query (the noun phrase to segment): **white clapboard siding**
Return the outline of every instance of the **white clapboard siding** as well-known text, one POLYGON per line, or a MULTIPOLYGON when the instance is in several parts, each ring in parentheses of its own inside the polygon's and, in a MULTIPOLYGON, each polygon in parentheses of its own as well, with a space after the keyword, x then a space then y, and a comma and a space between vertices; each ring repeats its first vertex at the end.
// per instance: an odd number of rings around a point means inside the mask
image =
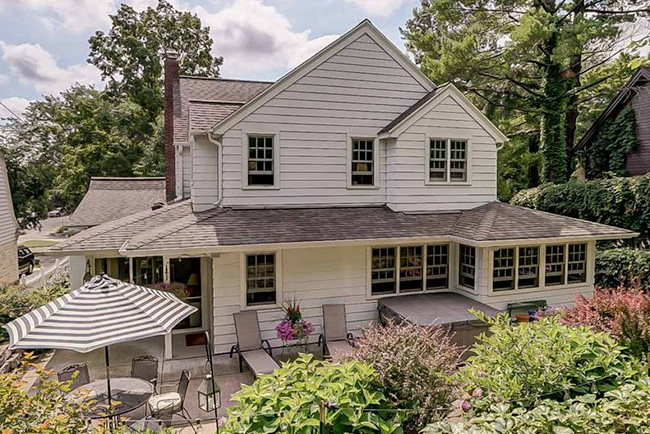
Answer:
POLYGON ((218 198, 218 149, 216 145, 208 140, 204 137, 198 137, 194 140, 192 155, 192 180, 191 185, 193 206, 195 211, 203 211, 214 206, 218 198))
POLYGON ((377 161, 379 173, 376 188, 368 189, 348 188, 348 137, 375 137, 378 131, 426 94, 427 90, 369 36, 363 35, 291 85, 224 134, 222 141, 223 151, 223 206, 343 205, 386 204, 386 142, 377 142, 377 161), (243 179, 242 136, 250 132, 276 134, 279 140, 279 189, 247 189, 243 179))
POLYGON ((14 218, 13 208, 10 193, 8 177, 5 161, 2 153, 0 150, 0 245, 4 246, 9 243, 16 243, 16 222, 14 218))
MULTIPOLYGON (((311 340, 314 344, 322 330, 322 305, 330 303, 342 303, 346 304, 348 330, 357 334, 359 329, 377 320, 377 301, 366 299, 366 247, 348 247, 346 248, 322 248, 287 250, 283 251, 281 264, 282 272, 282 291, 284 300, 298 302, 304 317, 313 323, 316 328, 311 340)), ((241 310, 242 287, 240 283, 240 257, 238 253, 222 254, 213 260, 214 292, 213 311, 215 352, 225 354, 236 342, 236 338, 232 314, 241 310)), ((275 327, 284 315, 279 308, 275 306, 258 309, 262 338, 269 340, 273 347, 281 346, 281 341, 277 339, 275 327)))
POLYGON ((188 198, 191 194, 192 165, 191 152, 191 147, 187 146, 183 148, 181 157, 182 159, 182 192, 183 198, 188 198))
POLYGON ((497 151, 495 140, 453 99, 448 97, 412 125, 397 139, 396 146, 388 149, 387 172, 386 176, 388 203, 391 208, 398 211, 418 211, 423 210, 442 211, 470 209, 488 202, 496 200, 496 165, 497 151), (469 185, 428 185, 425 181, 429 163, 426 158, 427 137, 454 138, 468 139, 470 148, 469 185))

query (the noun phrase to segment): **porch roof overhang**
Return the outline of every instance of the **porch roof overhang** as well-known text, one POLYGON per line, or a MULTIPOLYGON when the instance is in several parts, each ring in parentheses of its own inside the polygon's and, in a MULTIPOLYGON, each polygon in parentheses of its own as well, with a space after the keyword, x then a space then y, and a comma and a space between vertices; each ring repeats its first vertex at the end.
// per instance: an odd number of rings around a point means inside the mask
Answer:
POLYGON ((392 211, 387 206, 310 208, 244 209, 217 208, 199 213, 192 212, 190 201, 183 201, 157 210, 141 213, 89 229, 48 249, 50 254, 62 256, 83 254, 106 256, 106 252, 117 252, 122 255, 132 257, 159 255, 177 256, 184 255, 205 255, 229 252, 273 249, 365 245, 382 245, 439 242, 457 242, 479 247, 540 243, 630 238, 639 235, 633 231, 529 209, 493 202, 463 212, 425 213, 412 214, 392 211))

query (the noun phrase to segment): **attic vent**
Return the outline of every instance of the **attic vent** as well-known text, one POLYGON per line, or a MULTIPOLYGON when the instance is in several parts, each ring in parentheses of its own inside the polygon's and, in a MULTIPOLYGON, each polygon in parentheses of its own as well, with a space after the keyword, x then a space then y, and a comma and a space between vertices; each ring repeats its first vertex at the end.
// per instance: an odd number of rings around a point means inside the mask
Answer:
POLYGON ((164 205, 164 203, 160 202, 156 202, 151 206, 151 210, 153 211, 162 208, 164 205))

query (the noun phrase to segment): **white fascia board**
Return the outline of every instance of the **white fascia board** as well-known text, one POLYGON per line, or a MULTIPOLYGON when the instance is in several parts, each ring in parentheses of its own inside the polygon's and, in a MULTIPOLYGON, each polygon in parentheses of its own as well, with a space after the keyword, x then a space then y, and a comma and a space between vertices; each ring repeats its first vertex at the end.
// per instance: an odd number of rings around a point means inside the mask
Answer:
POLYGON ((366 19, 281 78, 239 109, 215 125, 210 131, 216 136, 220 136, 233 127, 247 116, 323 63, 363 35, 368 35, 398 63, 429 92, 435 88, 435 84, 429 80, 427 76, 415 65, 367 19, 366 19))

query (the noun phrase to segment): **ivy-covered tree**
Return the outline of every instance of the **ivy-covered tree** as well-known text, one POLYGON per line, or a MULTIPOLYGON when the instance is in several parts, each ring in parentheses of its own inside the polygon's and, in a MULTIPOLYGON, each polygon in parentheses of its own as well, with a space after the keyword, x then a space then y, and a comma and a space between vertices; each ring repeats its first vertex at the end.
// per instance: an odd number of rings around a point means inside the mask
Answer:
POLYGON ((465 91, 511 136, 517 138, 516 145, 521 147, 525 136, 537 136, 542 157, 542 180, 564 182, 570 176, 573 149, 583 96, 610 78, 609 74, 594 76, 594 70, 605 71, 601 66, 614 61, 621 52, 630 51, 627 45, 621 46, 626 24, 648 14, 650 9, 632 0, 422 0, 420 7, 414 9, 413 16, 401 31, 409 50, 423 70, 437 83, 451 81, 465 91), (519 122, 511 122, 514 116, 519 122))
POLYGON ((107 82, 107 91, 118 97, 128 97, 149 112, 151 121, 162 111, 162 77, 165 54, 173 51, 179 55, 181 73, 198 76, 218 76, 223 59, 211 54, 213 43, 209 33, 209 27, 203 26, 198 16, 189 12, 176 10, 167 0, 159 0, 156 8, 150 7, 140 12, 124 3, 115 14, 111 15, 112 25, 108 32, 98 31, 89 40, 90 48, 89 61, 101 71, 102 78, 107 82))

